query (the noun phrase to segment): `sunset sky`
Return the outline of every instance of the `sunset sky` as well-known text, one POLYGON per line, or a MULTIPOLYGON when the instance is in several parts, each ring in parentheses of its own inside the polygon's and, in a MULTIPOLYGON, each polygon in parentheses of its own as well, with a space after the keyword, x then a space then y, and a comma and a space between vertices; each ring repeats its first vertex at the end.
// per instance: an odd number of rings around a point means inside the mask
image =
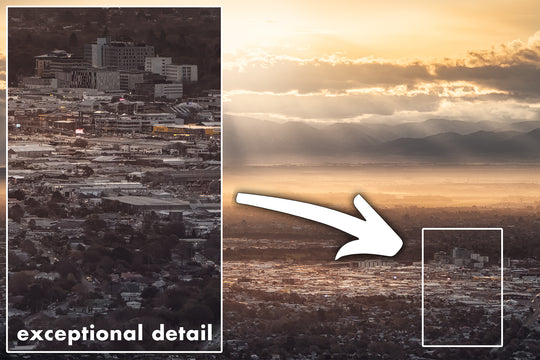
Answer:
MULTIPOLYGON (((371 1, 270 1, 224 0, 220 1, 153 1, 154 6, 174 7, 192 5, 222 6, 222 37, 225 128, 228 114, 280 121, 296 120, 321 123, 342 122, 379 122, 392 123, 440 118, 463 120, 496 120, 508 122, 540 119, 540 2, 536 0, 514 2, 494 0, 464 1, 386 1, 379 3, 371 1)), ((236 180, 231 172, 225 191, 231 193, 257 180, 257 190, 276 191, 276 184, 262 185, 259 172, 250 176, 240 172, 236 180)), ((359 190, 357 184, 363 184, 362 193, 386 193, 389 189, 378 189, 379 177, 371 182, 355 173, 350 182, 342 185, 341 190, 348 195, 359 190)), ((47 1, 48 5, 108 6, 112 1, 47 1)), ((310 173, 308 182, 315 192, 329 184, 316 174, 310 173)), ((149 1, 114 1, 115 6, 148 6, 149 1)), ((0 25, 0 46, 5 60, 5 20, 3 16, 0 25)), ((44 1, 7 1, 8 5, 40 6, 44 1)), ((286 173, 276 176, 282 190, 284 177, 294 182, 296 174, 286 173)), ((457 183, 484 180, 457 174, 457 183)), ((0 75, 5 75, 5 62, 0 60, 0 75)), ((302 191, 307 191, 304 179, 299 179, 302 191)), ((409 176, 414 186, 418 187, 417 177, 409 176)), ((439 189, 424 195, 440 194, 439 189)), ((531 174, 523 173, 523 178, 529 178, 531 174)), ((0 82, 0 88, 5 87, 5 82, 0 82)), ((425 179, 422 172, 418 179, 425 179)))
MULTIPOLYGON (((539 118, 540 72, 540 2, 536 1, 456 1, 452 2, 390 1, 375 4, 371 1, 293 1, 272 1, 262 2, 223 0, 203 3, 211 6, 222 5, 223 43, 224 112, 274 120, 337 121, 407 121, 441 117, 465 120, 523 120, 539 118)), ((156 1, 152 5, 179 6, 204 2, 156 1)), ((145 6, 148 1, 117 1, 114 5, 145 6)), ((8 1, 8 5, 41 5, 42 1, 8 1)), ((78 1, 80 5, 108 5, 111 1, 78 1)), ((3 18, 0 44, 5 55, 5 22, 3 18)), ((48 1, 48 5, 68 5, 76 2, 48 1)), ((0 71, 6 72, 3 64, 0 71)))
POLYGON ((224 86, 226 97, 225 112, 266 119, 322 121, 395 121, 422 120, 437 117, 465 120, 521 120, 538 118, 538 97, 540 93, 540 27, 540 3, 536 1, 522 2, 518 5, 498 1, 416 2, 386 1, 381 4, 360 1, 316 3, 306 1, 280 5, 274 2, 255 8, 245 1, 242 6, 224 7, 224 86))

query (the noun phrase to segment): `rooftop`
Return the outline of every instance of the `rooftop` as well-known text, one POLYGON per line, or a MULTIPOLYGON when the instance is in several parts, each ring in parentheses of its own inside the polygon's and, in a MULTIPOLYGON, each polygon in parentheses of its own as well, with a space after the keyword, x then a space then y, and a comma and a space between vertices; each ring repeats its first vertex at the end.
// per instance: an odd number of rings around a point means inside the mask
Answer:
POLYGON ((105 199, 113 201, 118 201, 127 204, 135 206, 163 206, 172 205, 176 206, 181 205, 189 205, 189 202, 176 199, 162 199, 152 198, 141 196, 115 196, 113 197, 107 197, 103 198, 105 199))

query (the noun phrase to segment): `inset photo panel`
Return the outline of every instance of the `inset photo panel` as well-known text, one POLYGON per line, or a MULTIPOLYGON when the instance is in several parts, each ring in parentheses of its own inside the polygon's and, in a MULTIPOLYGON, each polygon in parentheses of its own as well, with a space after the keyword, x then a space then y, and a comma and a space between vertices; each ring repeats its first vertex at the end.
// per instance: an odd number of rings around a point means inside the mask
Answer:
POLYGON ((222 352, 221 119, 221 7, 136 8, 64 7, 7 7, 7 145, 8 235, 6 251, 6 351, 12 353, 103 353, 108 352, 135 353, 222 352))

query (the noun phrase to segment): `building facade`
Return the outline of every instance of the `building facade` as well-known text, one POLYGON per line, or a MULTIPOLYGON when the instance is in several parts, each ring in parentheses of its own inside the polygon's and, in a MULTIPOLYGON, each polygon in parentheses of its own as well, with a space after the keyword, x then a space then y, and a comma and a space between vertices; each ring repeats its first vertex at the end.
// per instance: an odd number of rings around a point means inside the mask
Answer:
MULTIPOLYGON (((130 42, 125 42, 113 41, 108 37, 104 38, 98 38, 94 44, 91 44, 91 51, 92 67, 115 67, 124 70, 143 70, 145 67, 145 58, 154 56, 154 47, 144 44, 137 44, 130 42)), ((88 49, 86 56, 89 57, 88 49)))
POLYGON ((66 71, 57 72, 56 74, 57 84, 58 88, 82 88, 95 89, 100 91, 117 90, 120 88, 120 76, 118 71, 102 69, 73 69, 66 71))
POLYGON ((182 98, 183 94, 183 83, 160 83, 154 85, 154 98, 164 97, 168 99, 175 99, 182 98))
POLYGON ((161 75, 166 75, 165 67, 168 65, 172 64, 172 58, 170 57, 147 57, 145 60, 145 71, 161 75))
POLYGON ((144 83, 144 72, 136 70, 122 70, 119 75, 120 79, 120 89, 122 90, 135 91, 137 83, 144 83))
POLYGON ((172 81, 187 83, 192 82, 197 82, 198 80, 197 69, 197 65, 171 65, 165 65, 165 73, 167 80, 172 81))
POLYGON ((63 71, 68 68, 83 67, 87 65, 87 62, 82 57, 78 57, 66 52, 65 50, 55 50, 47 54, 35 56, 35 76, 41 78, 54 78, 56 72, 63 71))

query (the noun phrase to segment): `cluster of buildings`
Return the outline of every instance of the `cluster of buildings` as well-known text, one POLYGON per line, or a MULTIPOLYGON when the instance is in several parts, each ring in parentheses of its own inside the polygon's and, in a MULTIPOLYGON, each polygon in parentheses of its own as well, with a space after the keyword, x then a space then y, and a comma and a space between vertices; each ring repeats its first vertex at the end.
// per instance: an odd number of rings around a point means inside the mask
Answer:
POLYGON ((233 298, 237 296, 231 291, 231 285, 235 284, 246 290, 263 289, 268 292, 283 293, 292 293, 302 296, 324 296, 336 299, 344 294, 349 297, 361 296, 367 294, 388 296, 398 293, 402 296, 413 296, 417 294, 415 287, 410 287, 411 283, 418 280, 420 276, 420 268, 416 266, 406 266, 394 263, 394 266, 387 265, 358 269, 358 262, 346 262, 323 264, 312 264, 308 265, 296 264, 278 265, 273 262, 253 262, 249 264, 227 261, 225 265, 226 278, 224 292, 233 298))
MULTIPOLYGON (((45 320, 54 328, 64 321, 77 324, 104 317, 117 321, 125 311, 137 312, 152 307, 173 311, 167 301, 180 291, 186 292, 174 311, 190 312, 182 308, 185 302, 191 306, 201 299, 203 289, 213 297, 203 304, 217 330, 216 339, 200 346, 219 347, 220 291, 221 267, 221 91, 212 89, 183 94, 184 84, 198 81, 197 65, 177 65, 168 57, 155 56, 154 48, 149 45, 98 38, 94 44, 87 44, 82 58, 59 49, 35 58, 35 75, 21 78, 18 86, 8 89, 9 224, 9 283, 22 285, 9 288, 8 313, 10 324, 22 322, 28 329, 43 326, 45 320), (36 300, 29 294, 36 286, 45 286, 53 292, 36 300)), ((44 344, 10 341, 11 348, 28 350, 43 349, 44 344)))
MULTIPOLYGON (((326 353, 339 354, 341 358, 375 357, 386 350, 390 351, 392 343, 399 344, 393 358, 428 359, 431 354, 421 346, 421 262, 410 265, 373 260, 332 263, 302 264, 283 261, 228 261, 224 263, 224 289, 226 329, 226 349, 239 358, 244 354, 267 358, 256 345, 257 339, 266 338, 270 353, 277 359, 318 359, 326 353), (288 337, 295 337, 295 350, 284 351, 283 345, 288 337), (338 345, 332 348, 316 346, 318 341, 330 340, 338 345), (285 328, 297 329, 292 333, 283 332, 285 328), (276 343, 282 350, 271 349, 276 343), (276 320, 275 313, 283 314, 276 320), (330 334, 323 329, 332 329, 330 334), (287 324, 280 327, 281 321, 287 324)), ((435 343, 439 340, 471 342, 478 341, 480 336, 491 333, 495 345, 500 339, 500 278, 494 275, 495 269, 487 268, 481 269, 467 268, 467 275, 459 271, 456 265, 450 264, 454 270, 449 272, 448 265, 432 264, 432 275, 426 282, 425 296, 426 343, 435 343), (472 317, 473 311, 483 323, 461 327, 457 314, 472 317)), ((540 262, 534 260, 530 263, 513 259, 505 270, 504 297, 504 321, 520 321, 531 331, 540 329, 537 291, 539 278, 535 268, 540 267, 540 262)), ((531 356, 538 341, 523 340, 521 348, 525 355, 531 356)), ((224 239, 225 244, 242 245, 235 239, 224 239)), ((460 358, 458 354, 447 354, 446 358, 460 358)))
POLYGON ((161 136, 172 137, 176 136, 187 137, 192 136, 219 137, 221 128, 221 108, 220 95, 211 89, 201 96, 181 99, 176 103, 142 100, 126 99, 123 92, 115 94, 85 95, 81 98, 68 89, 47 90, 46 94, 23 88, 14 88, 9 90, 10 105, 8 109, 8 125, 11 131, 49 129, 68 134, 81 134, 85 132, 95 134, 144 133, 150 134, 154 132, 161 136))
POLYGON ((439 251, 434 254, 434 261, 443 264, 453 264, 460 267, 472 267, 480 269, 484 267, 489 261, 489 256, 484 256, 474 252, 468 249, 456 247, 452 251, 451 256, 444 251, 439 251))
POLYGON ((531 331, 540 331, 540 315, 535 304, 539 296, 534 292, 540 284, 539 262, 533 259, 521 260, 511 260, 505 257, 503 262, 504 276, 503 288, 501 288, 501 268, 497 265, 484 266, 489 263, 489 258, 464 248, 453 248, 451 257, 444 251, 437 252, 424 268, 425 324, 427 344, 500 344, 501 321, 517 320, 531 331), (501 295, 504 309, 501 313, 501 295))
MULTIPOLYGON (((53 322, 65 319, 78 323, 100 316, 110 316, 127 308, 136 311, 148 304, 148 289, 158 302, 177 287, 195 283, 206 284, 212 279, 219 285, 221 272, 219 260, 206 254, 206 244, 211 234, 218 239, 221 225, 219 138, 194 136, 188 140, 169 140, 138 137, 86 137, 80 147, 74 145, 74 136, 54 134, 45 130, 41 134, 29 136, 21 133, 10 138, 9 184, 10 194, 8 205, 11 210, 8 227, 10 242, 10 284, 22 277, 28 280, 28 287, 44 282, 71 292, 69 299, 47 302, 29 308, 27 296, 12 292, 9 298, 9 321, 24 321, 27 327, 38 326, 45 317, 53 322), (66 262, 74 265, 70 289, 65 287, 66 276, 61 268, 66 262), (171 239, 165 254, 154 238, 163 232, 169 234, 162 239, 171 239), (87 258, 98 246, 105 252, 91 264, 87 258), (122 250, 121 261, 111 262, 120 246, 122 250), (102 223, 95 231, 88 228, 91 222, 102 223), (17 217, 15 207, 23 210, 22 218, 17 217)), ((32 349, 37 349, 40 344, 32 343, 32 349)), ((215 290, 219 295, 219 286, 215 290)))
POLYGON ((62 50, 56 50, 35 57, 35 75, 21 78, 22 85, 27 88, 38 89, 85 89, 86 94, 93 91, 115 92, 122 90, 141 97, 173 100, 182 98, 183 94, 184 84, 198 82, 198 66, 193 64, 172 64, 172 57, 163 57, 155 56, 154 46, 130 42, 112 41, 110 37, 98 38, 95 43, 85 45, 84 56, 77 56, 62 50))
POLYGON ((199 81, 197 65, 174 65, 172 58, 155 56, 153 47, 145 44, 113 41, 109 38, 98 38, 94 44, 86 44, 84 56, 77 56, 58 49, 35 57, 35 75, 20 78, 19 87, 9 89, 8 123, 11 131, 50 129, 66 134, 75 134, 91 133, 95 135, 133 133, 157 134, 162 137, 200 137, 215 138, 220 135, 221 109, 221 90, 210 89, 188 96, 184 95, 184 85, 199 81))

